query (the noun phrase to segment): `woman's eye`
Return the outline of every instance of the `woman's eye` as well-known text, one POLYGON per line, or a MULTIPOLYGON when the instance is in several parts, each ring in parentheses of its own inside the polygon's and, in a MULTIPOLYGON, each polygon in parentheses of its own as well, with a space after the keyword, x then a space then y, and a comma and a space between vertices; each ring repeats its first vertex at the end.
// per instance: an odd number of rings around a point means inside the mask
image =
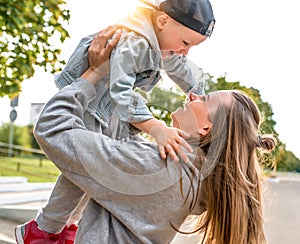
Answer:
POLYGON ((205 102, 205 96, 200 96, 200 100, 204 102, 205 102))
POLYGON ((209 94, 206 94, 202 96, 203 101, 205 102, 209 100, 209 94))

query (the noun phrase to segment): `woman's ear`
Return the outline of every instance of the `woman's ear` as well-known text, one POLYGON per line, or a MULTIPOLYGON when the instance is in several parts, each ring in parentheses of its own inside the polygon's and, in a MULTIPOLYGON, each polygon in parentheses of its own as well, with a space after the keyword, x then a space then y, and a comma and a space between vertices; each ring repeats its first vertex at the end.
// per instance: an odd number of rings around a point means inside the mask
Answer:
POLYGON ((203 137, 204 136, 205 136, 210 132, 211 126, 207 125, 206 126, 202 126, 204 127, 198 129, 198 131, 199 135, 203 137))
POLYGON ((170 18, 165 12, 162 12, 158 14, 156 19, 156 23, 159 30, 162 30, 167 23, 170 18))

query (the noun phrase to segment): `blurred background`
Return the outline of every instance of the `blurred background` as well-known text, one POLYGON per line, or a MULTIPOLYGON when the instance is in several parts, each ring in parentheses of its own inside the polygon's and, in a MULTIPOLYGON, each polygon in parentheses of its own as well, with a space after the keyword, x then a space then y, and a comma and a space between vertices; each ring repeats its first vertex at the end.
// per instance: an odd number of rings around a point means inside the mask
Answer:
MULTIPOLYGON (((216 20, 216 25, 212 37, 189 51, 188 58, 197 78, 205 81, 207 92, 219 89, 241 89, 253 98, 262 112, 264 120, 261 133, 274 133, 280 142, 274 154, 265 159, 264 169, 267 177, 266 224, 270 243, 299 243, 300 234, 293 230, 300 224, 299 204, 300 186, 299 182, 300 162, 300 148, 297 141, 300 136, 298 125, 298 93, 300 89, 300 83, 296 65, 300 55, 300 38, 298 24, 300 19, 296 0, 248 0, 244 1, 232 0, 221 1, 211 0, 216 20), (275 170, 271 165, 274 161, 277 166, 275 170)), ((1 30, 0 43, 0 161, 1 191, 0 214, 4 219, 1 224, 18 221, 22 221, 32 215, 46 200, 59 172, 46 158, 34 139, 32 129, 43 106, 58 90, 54 85, 53 74, 62 69, 82 37, 96 32, 124 18, 140 4, 137 0, 113 0, 109 1, 89 0, 82 1, 60 0, 17 1, 1 0, 0 15, 1 30), (20 214, 16 214, 21 209, 26 209, 20 214), (13 213, 19 217, 11 217, 13 213)), ((184 96, 164 75, 162 82, 150 94, 143 94, 149 101, 149 107, 156 117, 170 123, 170 111, 182 104, 184 96)), ((11 240, 11 224, 4 237, 11 240)))

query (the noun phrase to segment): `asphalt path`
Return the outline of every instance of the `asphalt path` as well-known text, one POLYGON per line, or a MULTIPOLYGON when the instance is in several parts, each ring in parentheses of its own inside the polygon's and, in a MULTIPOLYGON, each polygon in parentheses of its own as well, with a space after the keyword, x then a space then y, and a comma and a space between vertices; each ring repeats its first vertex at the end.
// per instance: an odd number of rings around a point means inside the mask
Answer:
POLYGON ((269 180, 265 186, 265 207, 264 211, 265 217, 265 228, 267 239, 269 244, 300 244, 300 179, 287 179, 279 180, 275 179, 273 180, 269 180))

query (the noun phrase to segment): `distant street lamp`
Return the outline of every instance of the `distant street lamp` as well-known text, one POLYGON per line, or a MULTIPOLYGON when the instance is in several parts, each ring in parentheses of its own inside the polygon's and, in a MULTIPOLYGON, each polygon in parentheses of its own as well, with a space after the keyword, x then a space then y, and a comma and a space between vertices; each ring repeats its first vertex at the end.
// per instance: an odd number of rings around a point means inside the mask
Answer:
POLYGON ((17 116, 17 111, 14 109, 17 105, 18 107, 18 96, 11 100, 11 104, 9 105, 13 108, 12 109, 10 113, 10 124, 9 141, 9 146, 8 155, 10 158, 13 154, 12 145, 13 147, 14 130, 14 121, 16 120, 17 116))

